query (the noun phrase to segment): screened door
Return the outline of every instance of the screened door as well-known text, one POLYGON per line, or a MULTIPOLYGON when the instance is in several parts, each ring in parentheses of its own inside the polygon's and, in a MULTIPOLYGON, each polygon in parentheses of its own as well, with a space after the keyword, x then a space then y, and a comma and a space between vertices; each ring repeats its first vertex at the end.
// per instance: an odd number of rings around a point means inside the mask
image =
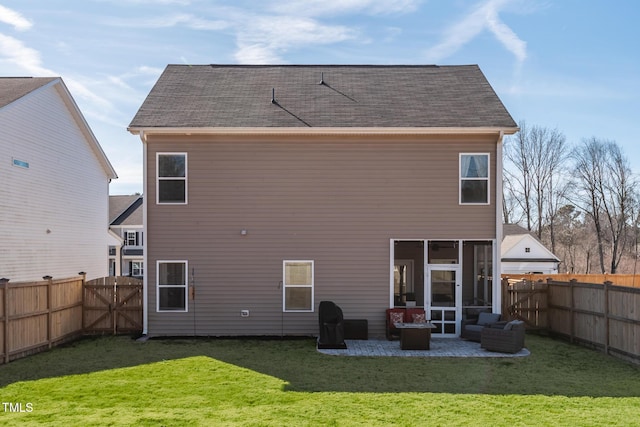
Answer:
POLYGON ((461 283, 461 270, 459 266, 441 265, 427 265, 429 291, 426 296, 425 307, 429 307, 430 321, 436 328, 431 333, 443 336, 459 336, 462 310, 461 283))

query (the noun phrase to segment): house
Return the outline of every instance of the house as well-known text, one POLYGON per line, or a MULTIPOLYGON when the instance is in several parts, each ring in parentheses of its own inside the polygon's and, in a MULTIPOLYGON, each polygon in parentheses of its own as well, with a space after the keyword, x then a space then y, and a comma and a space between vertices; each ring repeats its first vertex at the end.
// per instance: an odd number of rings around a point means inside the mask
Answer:
POLYGON ((119 239, 120 245, 109 246, 109 276, 130 276, 142 278, 144 274, 143 249, 143 195, 136 194, 134 195, 115 195, 109 196, 109 228, 119 239))
POLYGON ((501 249, 501 270, 502 274, 525 274, 529 273, 540 274, 558 274, 558 268, 561 260, 543 245, 543 243, 534 235, 524 228, 516 224, 505 224, 503 227, 503 239, 501 249))
POLYGON ((145 285, 146 307, 143 332, 149 335, 318 335, 318 303, 328 299, 341 307, 346 318, 367 320, 369 336, 384 336, 387 307, 424 306, 438 336, 458 336, 462 319, 475 309, 500 311, 500 288, 493 281, 493 268, 500 272, 502 138, 519 130, 478 66, 314 66, 168 65, 127 128, 143 142, 144 164, 145 285))
POLYGON ((86 272, 89 279, 108 275, 104 254, 112 238, 108 235, 108 200, 109 182, 118 177, 61 78, 0 78, 0 199, 2 203, 0 210, 0 276, 14 282, 40 280, 45 276, 64 278, 76 276, 80 272, 86 272))

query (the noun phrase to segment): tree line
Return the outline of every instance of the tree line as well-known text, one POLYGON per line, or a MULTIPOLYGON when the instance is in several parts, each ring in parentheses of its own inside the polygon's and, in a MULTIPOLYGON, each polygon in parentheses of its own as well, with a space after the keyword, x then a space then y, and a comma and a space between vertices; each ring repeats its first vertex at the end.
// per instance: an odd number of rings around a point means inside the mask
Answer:
POLYGON ((578 274, 601 273, 624 273, 635 274, 638 260, 638 240, 640 217, 640 200, 637 188, 638 178, 632 171, 629 160, 621 147, 614 141, 593 137, 584 139, 578 144, 570 145, 560 130, 537 126, 530 126, 524 121, 520 121, 518 134, 505 138, 504 148, 503 199, 503 222, 519 224, 533 233, 562 260, 559 271, 578 274))

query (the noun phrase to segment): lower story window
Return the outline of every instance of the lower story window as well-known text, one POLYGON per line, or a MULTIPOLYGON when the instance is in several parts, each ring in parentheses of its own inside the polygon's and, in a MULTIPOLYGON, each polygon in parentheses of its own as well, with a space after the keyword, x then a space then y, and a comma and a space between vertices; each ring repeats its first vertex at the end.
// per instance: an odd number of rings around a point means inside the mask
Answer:
POLYGON ((187 311, 187 277, 188 265, 187 261, 157 261, 157 311, 187 311))
POLYGON ((283 310, 286 312, 312 312, 314 305, 314 262, 305 260, 303 261, 283 261, 283 310))

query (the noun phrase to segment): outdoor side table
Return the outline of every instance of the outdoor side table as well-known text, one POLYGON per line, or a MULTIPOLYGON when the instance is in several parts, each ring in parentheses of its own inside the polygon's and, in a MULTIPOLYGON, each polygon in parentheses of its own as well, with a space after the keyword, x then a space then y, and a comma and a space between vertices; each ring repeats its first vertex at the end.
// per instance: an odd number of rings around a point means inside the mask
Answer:
POLYGON ((435 328, 434 324, 428 323, 395 323, 395 327, 400 330, 400 346, 402 350, 429 350, 430 348, 431 329, 435 328))

